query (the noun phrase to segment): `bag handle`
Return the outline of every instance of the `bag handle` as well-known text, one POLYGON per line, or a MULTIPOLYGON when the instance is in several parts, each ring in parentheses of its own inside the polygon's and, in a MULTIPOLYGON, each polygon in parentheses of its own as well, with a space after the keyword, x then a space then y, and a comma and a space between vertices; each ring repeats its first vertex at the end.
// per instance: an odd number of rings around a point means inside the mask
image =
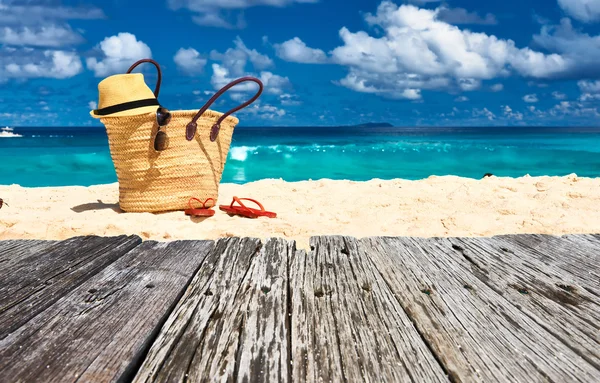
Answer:
POLYGON ((129 74, 134 68, 143 63, 147 62, 151 63, 157 68, 158 76, 157 83, 154 92, 155 97, 158 98, 159 93, 162 80, 162 74, 161 69, 159 65, 155 60, 149 59, 141 59, 135 63, 130 67, 126 73, 129 74))
POLYGON ((195 136, 197 129, 197 119, 225 92, 232 87, 243 82, 250 81, 257 83, 259 86, 259 90, 251 99, 222 115, 215 124, 211 128, 210 140, 214 142, 218 136, 220 129, 220 125, 228 116, 237 111, 246 107, 255 101, 261 94, 263 90, 263 84, 259 79, 252 77, 243 77, 229 83, 218 91, 198 112, 193 118, 191 122, 186 127, 186 137, 188 141, 191 141, 195 136))

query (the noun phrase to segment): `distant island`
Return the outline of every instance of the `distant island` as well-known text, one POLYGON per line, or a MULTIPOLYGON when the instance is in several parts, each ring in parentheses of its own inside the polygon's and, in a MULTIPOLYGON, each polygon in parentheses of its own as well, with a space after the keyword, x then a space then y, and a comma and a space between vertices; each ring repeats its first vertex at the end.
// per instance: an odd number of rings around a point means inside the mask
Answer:
POLYGON ((394 127, 392 124, 385 122, 381 123, 367 123, 355 125, 347 126, 345 127, 358 128, 389 128, 394 127))

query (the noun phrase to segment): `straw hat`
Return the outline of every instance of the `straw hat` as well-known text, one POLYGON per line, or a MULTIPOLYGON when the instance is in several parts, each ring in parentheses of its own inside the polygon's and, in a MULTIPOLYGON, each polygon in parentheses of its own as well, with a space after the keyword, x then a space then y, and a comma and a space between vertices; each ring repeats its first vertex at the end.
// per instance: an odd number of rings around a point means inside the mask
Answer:
POLYGON ((113 117, 130 116, 149 113, 157 110, 159 103, 152 90, 147 86, 142 73, 134 73, 130 74, 119 74, 108 77, 100 82, 98 85, 99 96, 98 109, 90 111, 90 115, 95 118, 113 117))

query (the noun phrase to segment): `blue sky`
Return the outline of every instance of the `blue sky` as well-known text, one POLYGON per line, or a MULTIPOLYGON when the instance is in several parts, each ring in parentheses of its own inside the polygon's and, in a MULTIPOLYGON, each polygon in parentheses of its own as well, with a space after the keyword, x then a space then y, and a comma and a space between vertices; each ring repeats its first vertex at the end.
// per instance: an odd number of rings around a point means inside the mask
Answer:
MULTIPOLYGON (((507 0, 503 1, 451 0, 370 1, 361 0, 0 0, 0 126, 101 126, 88 115, 98 98, 97 83, 109 75, 123 73, 137 59, 151 57, 159 62, 164 72, 160 101, 168 109, 197 109, 226 82, 248 74, 262 79, 266 91, 253 106, 237 113, 241 125, 342 125, 384 120, 398 126, 565 125, 600 125, 600 0, 507 0)), ((251 95, 252 87, 243 87, 226 95, 211 108, 223 112, 251 95)), ((155 84, 155 74, 150 64, 142 70, 149 85, 155 84)))

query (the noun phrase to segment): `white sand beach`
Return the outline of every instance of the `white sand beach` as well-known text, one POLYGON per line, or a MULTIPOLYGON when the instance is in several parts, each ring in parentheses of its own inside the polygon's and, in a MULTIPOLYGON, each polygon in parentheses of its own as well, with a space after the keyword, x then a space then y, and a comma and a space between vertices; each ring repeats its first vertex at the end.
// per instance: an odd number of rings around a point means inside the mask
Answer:
POLYGON ((242 185, 221 184, 218 204, 229 204, 234 196, 258 199, 269 210, 277 213, 279 217, 251 219, 228 215, 217 208, 214 216, 209 218, 191 218, 182 211, 157 214, 145 213, 122 213, 118 207, 118 183, 88 187, 24 188, 17 185, 0 186, 0 196, 8 205, 0 209, 0 239, 63 239, 83 235, 105 235, 136 234, 145 239, 164 241, 183 239, 214 239, 231 236, 280 237, 296 240, 299 248, 308 248, 309 237, 314 235, 385 236, 490 236, 500 234, 533 233, 553 234, 576 233, 600 233, 600 178, 580 178, 573 174, 563 177, 486 178, 477 180, 452 176, 434 177, 417 181, 400 180, 359 182, 326 180, 295 182, 285 182, 281 180, 263 180, 242 185))

